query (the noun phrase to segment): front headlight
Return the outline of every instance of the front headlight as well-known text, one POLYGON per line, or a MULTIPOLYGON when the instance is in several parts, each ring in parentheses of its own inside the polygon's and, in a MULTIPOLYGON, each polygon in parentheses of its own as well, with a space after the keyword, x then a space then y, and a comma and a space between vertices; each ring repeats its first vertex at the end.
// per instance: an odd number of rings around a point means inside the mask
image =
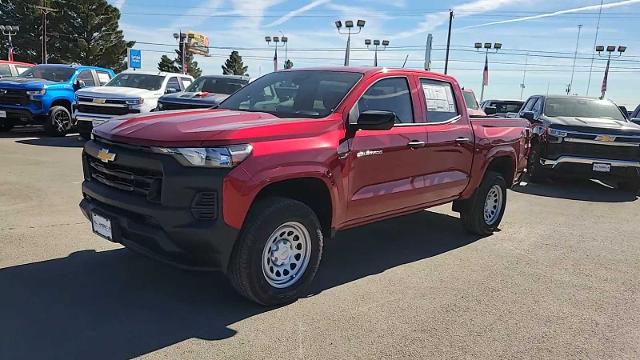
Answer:
POLYGON ((42 88, 44 89, 38 90, 26 91, 26 94, 32 96, 44 95, 46 93, 46 89, 42 88))
POLYGON ((209 148, 166 148, 156 147, 152 148, 154 152, 173 155, 183 166, 196 167, 219 168, 231 168, 237 165, 246 159, 251 154, 253 147, 249 144, 243 144, 239 145, 233 145, 221 147, 209 148))
POLYGON ((144 103, 144 99, 142 98, 137 98, 133 99, 130 99, 126 100, 126 103, 131 106, 135 106, 140 105, 144 103))
POLYGON ((569 134, 565 131, 564 131, 552 128, 548 128, 548 134, 555 137, 565 137, 569 134))

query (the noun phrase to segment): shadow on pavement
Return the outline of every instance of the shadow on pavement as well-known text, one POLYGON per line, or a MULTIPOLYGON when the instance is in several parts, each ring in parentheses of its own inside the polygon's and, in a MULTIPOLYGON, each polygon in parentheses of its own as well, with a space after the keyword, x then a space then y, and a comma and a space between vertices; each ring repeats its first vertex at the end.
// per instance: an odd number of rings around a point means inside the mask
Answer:
POLYGON ((82 148, 86 142, 76 134, 72 134, 62 137, 46 137, 46 135, 43 137, 32 138, 26 139, 16 140, 17 143, 40 146, 57 147, 73 147, 82 148))
POLYGON ((591 180, 580 180, 563 179, 552 182, 536 184, 528 183, 523 186, 515 186, 512 190, 519 193, 539 196, 591 202, 631 202, 637 200, 637 196, 627 192, 609 187, 591 180))
MULTIPOLYGON (((186 272, 144 258, 125 249, 102 251, 80 251, 63 258, 0 269, 0 312, 0 359, 29 358, 129 358, 146 354, 191 338, 218 340, 236 335, 229 325, 270 310, 246 301, 234 292, 222 274, 205 272, 186 272)), ((431 257, 471 243, 478 239, 463 232, 456 218, 427 211, 347 231, 330 242, 311 292, 316 293, 404 264, 431 257)))

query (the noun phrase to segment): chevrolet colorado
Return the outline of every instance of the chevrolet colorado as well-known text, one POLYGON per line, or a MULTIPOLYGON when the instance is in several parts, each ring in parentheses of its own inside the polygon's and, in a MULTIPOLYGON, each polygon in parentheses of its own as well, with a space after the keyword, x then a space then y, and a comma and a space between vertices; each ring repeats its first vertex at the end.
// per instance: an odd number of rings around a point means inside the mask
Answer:
POLYGON ((528 122, 522 119, 469 119, 461 89, 453 77, 419 70, 345 67, 278 71, 261 77, 227 98, 218 108, 159 112, 108 121, 93 129, 93 139, 85 144, 83 155, 84 178, 80 207, 97 234, 155 258, 185 267, 223 270, 240 294, 265 306, 289 302, 304 294, 320 263, 324 240, 337 231, 451 202, 460 215, 464 226, 475 234, 489 235, 498 227, 506 207, 507 189, 518 180, 526 165, 528 122))

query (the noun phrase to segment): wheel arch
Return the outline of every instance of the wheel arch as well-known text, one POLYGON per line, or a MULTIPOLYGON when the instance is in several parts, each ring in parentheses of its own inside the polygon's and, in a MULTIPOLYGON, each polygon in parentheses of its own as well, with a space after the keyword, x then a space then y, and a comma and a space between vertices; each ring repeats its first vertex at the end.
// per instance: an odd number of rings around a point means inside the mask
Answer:
POLYGON ((50 109, 55 106, 61 106, 65 107, 71 114, 72 110, 71 101, 65 98, 57 98, 52 100, 49 107, 50 109))

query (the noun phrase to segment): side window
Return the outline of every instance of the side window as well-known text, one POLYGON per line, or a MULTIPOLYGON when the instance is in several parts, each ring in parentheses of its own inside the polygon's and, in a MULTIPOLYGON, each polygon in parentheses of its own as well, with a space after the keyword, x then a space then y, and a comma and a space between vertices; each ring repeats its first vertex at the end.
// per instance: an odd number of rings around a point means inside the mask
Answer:
POLYGON ((537 99, 537 97, 530 97, 522 108, 521 111, 532 111, 532 109, 537 99))
POLYGON ((368 110, 389 111, 395 113, 398 119, 396 121, 400 123, 410 123, 414 122, 413 107, 407 79, 402 76, 397 78, 391 78, 383 79, 377 82, 364 93, 358 102, 358 109, 361 113, 368 110))
POLYGON ((99 82, 101 86, 105 85, 107 83, 111 80, 111 75, 107 72, 98 70, 96 71, 98 78, 99 82))
POLYGON ((182 90, 186 89, 192 82, 193 81, 189 78, 185 77, 181 77, 180 80, 181 80, 182 90))
POLYGON ((166 88, 167 90, 173 88, 171 89, 175 89, 175 91, 180 91, 181 89, 180 84, 178 81, 177 77, 171 77, 168 81, 166 88))
POLYGON ((420 79, 422 89, 425 96, 427 113, 426 116, 426 121, 429 123, 434 123, 447 121, 459 115, 459 114, 451 84, 441 81, 426 79, 420 79))
POLYGON ((537 115, 541 115, 542 114, 542 110, 544 101, 545 100, 541 97, 540 96, 533 107, 532 111, 537 115))
POLYGON ((7 64, 4 64, 0 65, 0 77, 8 77, 12 76, 12 72, 10 66, 7 64))
POLYGON ((90 70, 82 70, 78 75, 77 80, 79 80, 83 81, 86 87, 89 87, 96 86, 92 71, 90 70))

